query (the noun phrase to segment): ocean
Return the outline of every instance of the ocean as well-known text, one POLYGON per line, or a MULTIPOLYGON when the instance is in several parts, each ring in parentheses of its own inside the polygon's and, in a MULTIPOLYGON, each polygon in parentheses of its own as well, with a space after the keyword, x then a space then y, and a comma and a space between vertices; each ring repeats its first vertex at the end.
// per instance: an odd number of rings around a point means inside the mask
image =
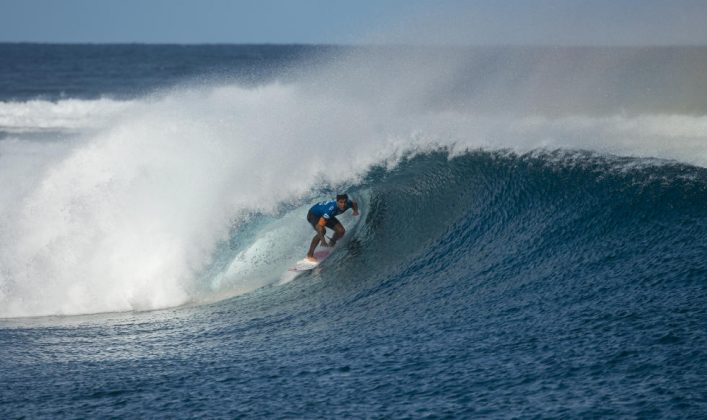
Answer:
POLYGON ((0 418, 264 418, 585 418, 589 417, 700 418, 707 416, 707 75, 707 47, 462 47, 247 45, 114 45, 0 44, 0 418), (308 207, 345 191, 361 206, 359 220, 347 212, 340 220, 350 229, 331 257, 314 270, 283 283, 287 269, 304 256, 313 233, 305 218, 308 207))

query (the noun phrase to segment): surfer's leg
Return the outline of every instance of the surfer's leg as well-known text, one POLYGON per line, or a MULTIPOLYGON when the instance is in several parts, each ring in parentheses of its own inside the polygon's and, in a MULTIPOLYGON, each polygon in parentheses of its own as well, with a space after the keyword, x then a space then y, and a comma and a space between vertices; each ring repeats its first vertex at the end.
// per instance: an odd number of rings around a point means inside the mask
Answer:
POLYGON ((337 223, 333 228, 335 232, 330 243, 333 246, 340 238, 344 236, 345 232, 345 228, 339 223, 337 223))
POLYGON ((316 235, 315 235, 311 242, 309 250, 307 254, 307 258, 312 259, 314 258, 314 251, 316 247, 319 243, 320 242, 320 238, 318 234, 316 235))
POLYGON ((311 225, 317 234, 313 238, 311 242, 310 247, 307 254, 307 258, 311 260, 315 260, 313 254, 315 249, 320 241, 320 231, 323 228, 317 225, 318 219, 315 215, 310 212, 308 212, 307 216, 307 220, 311 225))
MULTIPOLYGON (((321 242, 321 238, 320 234, 325 235, 327 230, 323 227, 319 226, 314 226, 314 228, 317 233, 313 238, 311 242, 309 250, 306 257, 313 260, 314 258, 314 251, 317 246, 321 242)), ((327 246, 326 243, 323 245, 327 246)))

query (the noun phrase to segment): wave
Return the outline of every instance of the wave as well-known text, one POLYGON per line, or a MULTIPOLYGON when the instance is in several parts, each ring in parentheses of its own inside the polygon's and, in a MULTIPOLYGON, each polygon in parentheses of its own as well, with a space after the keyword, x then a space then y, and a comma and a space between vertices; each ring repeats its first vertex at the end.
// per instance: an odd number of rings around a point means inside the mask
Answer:
POLYGON ((675 279, 694 281, 707 275, 707 265, 701 256, 707 255, 707 244, 700 239, 707 230, 707 170, 675 163, 658 165, 640 159, 609 157, 586 152, 543 151, 524 154, 478 151, 450 158, 448 153, 441 151, 411 159, 374 181, 362 246, 367 257, 384 259, 385 264, 361 264, 379 272, 381 265, 395 267, 396 277, 404 272, 411 276, 424 277, 430 273, 460 278, 492 278, 495 285, 506 277, 522 278, 522 284, 549 276, 572 282, 590 283, 608 269, 621 274, 624 281, 659 282, 675 279))
MULTIPOLYGON (((580 115, 554 118, 536 116, 484 115, 446 110, 402 113, 387 104, 378 107, 363 98, 332 96, 328 89, 314 90, 311 84, 274 83, 253 87, 233 85, 178 89, 145 99, 121 102, 76 100, 34 104, 4 103, 4 125, 20 131, 22 126, 78 129, 79 133, 57 142, 30 142, 10 137, 0 142, 0 180, 5 186, 0 199, 0 317, 9 317, 158 309, 247 291, 278 281, 278 271, 300 253, 310 234, 300 215, 309 203, 345 188, 370 199, 370 215, 359 232, 368 249, 380 246, 395 250, 388 261, 436 252, 424 238, 440 239, 451 223, 463 224, 453 231, 466 235, 496 226, 486 234, 510 235, 514 228, 532 236, 520 222, 544 207, 571 216, 588 208, 585 218, 607 216, 602 206, 646 198, 645 191, 633 187, 657 178, 671 185, 687 185, 703 195, 703 167, 707 166, 706 117, 681 115, 654 115, 594 117, 580 115), (619 181, 623 173, 631 174, 607 198, 594 191, 581 209, 549 197, 582 199, 578 189, 610 180, 619 181), (434 167, 430 180, 401 170, 420 156, 422 166, 434 167), (537 189, 515 189, 509 174, 529 175, 537 189), (475 219, 495 214, 500 218, 494 224, 476 225, 475 219), (453 162, 467 162, 462 172, 453 162), (513 218, 511 210, 526 209, 513 218), (397 209, 389 217, 384 208, 397 209), (526 172, 513 172, 519 165, 526 172)), ((370 266, 383 272, 392 269, 374 260, 370 266)), ((668 199, 681 194, 657 191, 668 199)), ((547 226, 539 220, 532 226, 547 226)))

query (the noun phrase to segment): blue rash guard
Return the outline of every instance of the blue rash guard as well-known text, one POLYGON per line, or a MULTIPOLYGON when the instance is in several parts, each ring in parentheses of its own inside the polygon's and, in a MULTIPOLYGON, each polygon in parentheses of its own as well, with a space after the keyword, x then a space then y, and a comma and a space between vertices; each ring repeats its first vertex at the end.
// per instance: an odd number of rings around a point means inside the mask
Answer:
POLYGON ((336 200, 331 200, 323 202, 318 203, 311 207, 309 211, 317 217, 324 217, 325 220, 329 220, 329 219, 338 215, 353 207, 353 203, 351 199, 347 200, 345 209, 342 212, 337 206, 336 200))
POLYGON ((353 207, 353 201, 349 200, 346 200, 346 205, 343 210, 339 210, 339 207, 336 206, 336 200, 331 200, 327 201, 323 201, 312 206, 307 213, 307 220, 316 231, 317 223, 332 229, 339 224, 339 220, 335 217, 338 215, 353 207))

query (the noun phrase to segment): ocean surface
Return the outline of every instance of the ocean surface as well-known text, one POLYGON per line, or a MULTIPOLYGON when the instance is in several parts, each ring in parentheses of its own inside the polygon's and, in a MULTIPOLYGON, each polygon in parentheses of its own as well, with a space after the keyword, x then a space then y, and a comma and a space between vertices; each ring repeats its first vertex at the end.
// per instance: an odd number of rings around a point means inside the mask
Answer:
POLYGON ((445 48, 254 45, 0 45, 0 418, 408 418, 431 417, 474 418, 707 418, 707 73, 707 48, 445 48), (314 270, 287 282, 282 275, 305 254, 312 232, 305 219, 308 206, 345 190, 359 203, 362 215, 340 217, 348 232, 331 257, 314 270))

